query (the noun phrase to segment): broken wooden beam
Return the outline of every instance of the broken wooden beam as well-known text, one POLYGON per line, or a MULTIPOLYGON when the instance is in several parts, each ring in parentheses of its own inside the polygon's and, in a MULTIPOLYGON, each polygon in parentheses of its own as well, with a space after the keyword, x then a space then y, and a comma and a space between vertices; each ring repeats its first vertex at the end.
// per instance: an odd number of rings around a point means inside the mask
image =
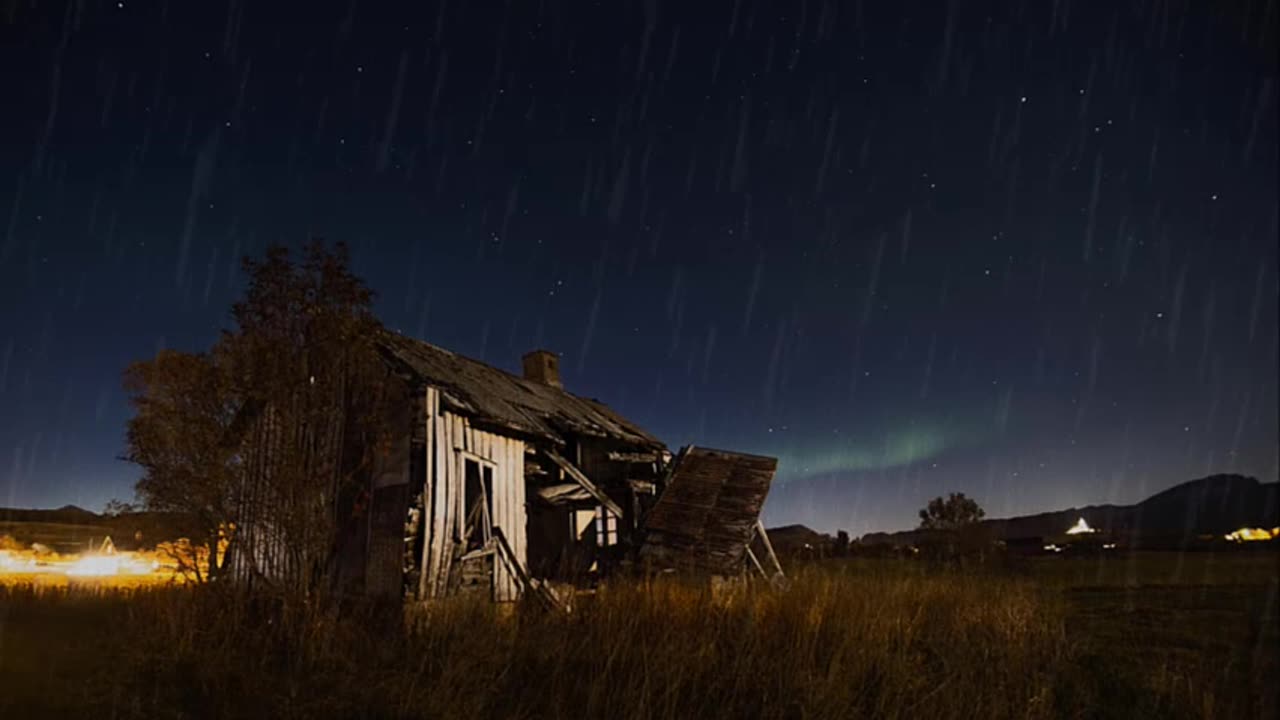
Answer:
POLYGON ((498 553, 510 568, 523 589, 551 609, 557 609, 561 606, 558 600, 545 586, 535 583, 510 547, 501 528, 496 525, 493 529, 492 541, 496 544, 498 553))
POLYGON ((637 463, 650 463, 657 462, 661 459, 661 455, 657 452, 631 452, 609 451, 607 457, 612 462, 637 463))
POLYGON ((619 518, 623 518, 624 514, 620 506, 615 502, 571 463, 552 450, 544 450, 545 454, 571 478, 585 489, 603 506, 619 518))
POLYGON ((657 484, 651 481, 628 479, 627 482, 631 490, 638 494, 642 494, 657 495, 657 484))
POLYGON ((537 488, 536 493, 539 498, 553 505, 558 505, 584 501, 593 499, 593 495, 579 484, 575 483, 565 483, 537 488))

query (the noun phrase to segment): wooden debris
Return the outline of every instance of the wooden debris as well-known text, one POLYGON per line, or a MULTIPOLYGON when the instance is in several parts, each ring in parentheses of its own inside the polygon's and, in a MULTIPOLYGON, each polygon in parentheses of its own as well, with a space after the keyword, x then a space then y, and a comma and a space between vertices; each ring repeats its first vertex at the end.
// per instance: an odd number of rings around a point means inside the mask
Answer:
POLYGON ((582 473, 579 469, 552 450, 544 450, 546 455, 589 493, 603 506, 620 519, 624 514, 621 508, 582 473))
POLYGON ((688 447, 677 457, 666 489, 649 514, 646 523, 647 536, 640 552, 641 559, 659 567, 702 572, 710 575, 731 576, 740 574, 747 559, 747 550, 759 523, 759 516, 777 465, 775 458, 701 448, 688 447))

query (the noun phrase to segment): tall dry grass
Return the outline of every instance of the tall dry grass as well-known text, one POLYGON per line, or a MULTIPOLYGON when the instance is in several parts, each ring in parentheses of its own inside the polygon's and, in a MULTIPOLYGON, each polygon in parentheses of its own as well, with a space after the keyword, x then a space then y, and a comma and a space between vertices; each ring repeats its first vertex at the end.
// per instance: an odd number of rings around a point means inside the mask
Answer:
POLYGON ((787 592, 747 589, 727 596, 675 581, 617 584, 581 600, 571 614, 550 614, 462 600, 438 604, 413 617, 404 632, 396 619, 369 607, 342 615, 220 597, 208 591, 137 594, 120 629, 124 651, 104 707, 120 716, 546 718, 917 718, 1055 718, 1055 679, 1071 655, 1060 605, 1027 581, 951 576, 853 576, 811 571, 796 578, 787 592))
MULTIPOLYGON (((0 590, 0 631, 9 607, 10 631, 48 621, 54 629, 73 624, 77 663, 59 676, 76 678, 52 706, 68 716, 174 718, 611 718, 1015 718, 1244 717, 1275 710, 1276 696, 1268 668, 1275 669, 1274 587, 1261 593, 1219 587, 1220 598, 1189 587, 1183 599, 1101 588, 1066 591, 1057 583, 997 572, 933 572, 914 564, 885 563, 810 568, 797 573, 783 593, 756 587, 719 594, 674 580, 618 582, 577 601, 572 613, 553 613, 459 598, 405 615, 399 606, 327 608, 230 595, 208 586, 138 589, 121 594, 75 590, 0 590)), ((36 655, 62 641, 32 628, 25 646, 36 655)), ((0 639, 0 715, 5 715, 3 654, 15 646, 0 639)))

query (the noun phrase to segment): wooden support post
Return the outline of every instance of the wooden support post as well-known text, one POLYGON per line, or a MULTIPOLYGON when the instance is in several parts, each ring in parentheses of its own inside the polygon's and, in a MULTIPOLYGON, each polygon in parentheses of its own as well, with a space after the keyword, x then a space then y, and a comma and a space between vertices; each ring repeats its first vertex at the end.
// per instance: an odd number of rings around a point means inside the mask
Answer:
POLYGON ((769 538, 766 530, 761 520, 757 519, 756 527, 771 560, 779 577, 785 578, 785 574, 780 563, 769 538))
POLYGON ((615 515, 620 523, 624 515, 622 509, 610 498, 584 475, 579 469, 555 452, 551 450, 544 450, 545 454, 574 480, 590 493, 599 503, 615 515))
POLYGON ((769 576, 767 572, 764 568, 755 554, 748 545, 746 551, 748 556, 756 568, 765 579, 768 580, 769 576))

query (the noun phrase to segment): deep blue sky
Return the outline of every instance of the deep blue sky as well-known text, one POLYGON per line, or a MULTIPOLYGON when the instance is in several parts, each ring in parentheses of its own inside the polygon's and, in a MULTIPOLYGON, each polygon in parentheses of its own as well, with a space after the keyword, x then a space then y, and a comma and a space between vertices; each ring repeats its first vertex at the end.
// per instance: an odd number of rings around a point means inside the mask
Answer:
POLYGON ((129 495, 137 470, 118 460, 128 408, 119 377, 126 364, 164 348, 201 349, 212 343, 242 285, 238 258, 315 235, 351 244, 355 268, 379 294, 377 309, 388 326, 511 370, 534 345, 561 351, 567 388, 606 401, 677 447, 689 442, 778 455, 782 461, 765 519, 861 532, 908 527, 929 496, 964 490, 997 516, 1100 502, 1127 502, 1213 471, 1277 478, 1277 72, 1275 3, 1229 10, 1220 3, 855 3, 851 2, 413 3, 398 11, 363 3, 127 2, 8 2, 0 13, 0 506, 100 505, 129 495))

